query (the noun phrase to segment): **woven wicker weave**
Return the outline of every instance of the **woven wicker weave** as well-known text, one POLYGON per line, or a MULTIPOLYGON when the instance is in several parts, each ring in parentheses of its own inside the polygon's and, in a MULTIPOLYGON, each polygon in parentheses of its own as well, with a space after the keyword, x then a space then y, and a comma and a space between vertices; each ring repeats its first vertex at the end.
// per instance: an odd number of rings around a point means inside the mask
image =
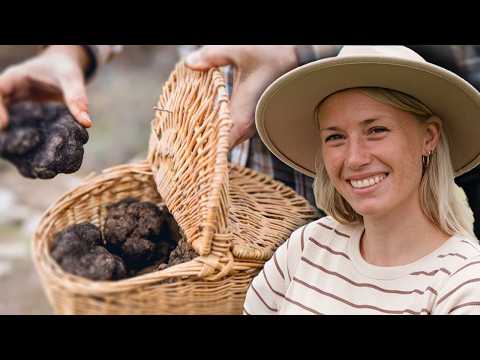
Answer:
POLYGON ((204 73, 191 71, 179 63, 164 87, 152 125, 149 156, 146 162, 114 167, 87 181, 55 202, 43 216, 33 241, 34 261, 50 302, 57 314, 241 314, 246 291, 252 279, 277 247, 286 240, 293 230, 315 217, 316 213, 305 200, 288 187, 252 170, 231 166, 227 164, 228 134, 231 124, 223 78, 217 69, 204 73), (199 256, 191 261, 159 271, 120 281, 97 282, 71 275, 63 271, 49 254, 55 233, 70 225, 86 221, 91 222, 103 229, 107 206, 127 197, 134 197, 159 204, 166 204, 199 256))

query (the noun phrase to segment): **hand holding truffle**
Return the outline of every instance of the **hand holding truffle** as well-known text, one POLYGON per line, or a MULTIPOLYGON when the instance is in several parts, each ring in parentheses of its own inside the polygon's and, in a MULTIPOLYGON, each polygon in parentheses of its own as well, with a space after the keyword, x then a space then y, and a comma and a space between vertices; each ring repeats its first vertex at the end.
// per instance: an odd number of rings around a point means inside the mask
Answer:
POLYGON ((83 72, 87 65, 88 59, 82 48, 78 46, 54 45, 49 47, 39 55, 21 63, 8 67, 0 76, 0 130, 8 126, 9 118, 6 107, 11 104, 21 101, 59 101, 64 103, 78 123, 87 128, 91 126, 92 122, 88 114, 88 104, 83 72))
POLYGON ((73 173, 80 168, 84 153, 83 146, 88 140, 88 133, 82 126, 75 121, 66 107, 58 103, 48 103, 44 104, 29 102, 22 102, 11 106, 9 110, 11 123, 6 131, 0 131, 0 156, 13 163, 22 175, 29 178, 51 179, 59 173, 73 173))

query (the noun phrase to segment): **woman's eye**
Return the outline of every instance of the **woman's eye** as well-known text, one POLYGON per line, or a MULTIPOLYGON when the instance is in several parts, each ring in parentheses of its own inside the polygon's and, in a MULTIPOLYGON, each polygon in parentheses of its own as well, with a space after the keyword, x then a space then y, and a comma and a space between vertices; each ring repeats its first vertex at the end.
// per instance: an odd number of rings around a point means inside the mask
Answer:
POLYGON ((370 128, 369 131, 370 134, 377 134, 385 132, 389 131, 388 130, 388 129, 384 127, 372 127, 374 128, 370 128))
POLYGON ((325 139, 325 143, 326 142, 332 141, 339 140, 343 139, 343 136, 339 134, 334 134, 329 136, 325 139))

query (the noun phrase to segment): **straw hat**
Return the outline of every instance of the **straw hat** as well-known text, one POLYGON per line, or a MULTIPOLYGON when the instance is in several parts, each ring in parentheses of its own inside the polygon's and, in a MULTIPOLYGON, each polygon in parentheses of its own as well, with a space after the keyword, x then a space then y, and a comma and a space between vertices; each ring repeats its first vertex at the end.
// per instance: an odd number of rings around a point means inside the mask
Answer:
POLYGON ((320 146, 320 136, 315 122, 314 109, 323 99, 340 90, 358 87, 379 87, 396 90, 410 95, 421 101, 442 119, 444 130, 448 140, 455 177, 472 169, 480 163, 480 93, 467 82, 450 71, 427 62, 415 52, 403 46, 344 46, 337 57, 329 58, 310 63, 290 71, 271 84, 262 95, 256 109, 256 124, 260 137, 267 147, 281 160, 298 171, 313 177, 315 173, 315 157, 320 146))

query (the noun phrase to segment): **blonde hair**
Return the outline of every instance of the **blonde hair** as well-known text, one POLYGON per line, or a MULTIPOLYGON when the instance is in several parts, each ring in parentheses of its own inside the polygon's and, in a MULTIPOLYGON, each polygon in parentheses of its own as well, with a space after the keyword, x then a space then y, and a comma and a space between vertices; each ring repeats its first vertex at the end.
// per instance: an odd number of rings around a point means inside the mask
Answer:
MULTIPOLYGON (((454 176, 447 139, 440 123, 440 140, 430 157, 429 165, 424 169, 420 185, 420 204, 423 212, 429 220, 444 232, 450 235, 461 234, 470 237, 476 238, 473 232, 473 214, 467 203, 464 195, 462 199, 462 191, 454 182, 454 176)), ((338 221, 345 224, 362 223, 363 219, 338 192, 334 187, 328 175, 322 159, 320 149, 316 159, 316 174, 313 186, 317 206, 338 221)), ((425 123, 434 115, 430 109, 413 97, 395 90, 371 87, 357 88, 370 97, 380 102, 414 114, 418 120, 425 123)), ((316 107, 318 109, 325 99, 316 107)))

